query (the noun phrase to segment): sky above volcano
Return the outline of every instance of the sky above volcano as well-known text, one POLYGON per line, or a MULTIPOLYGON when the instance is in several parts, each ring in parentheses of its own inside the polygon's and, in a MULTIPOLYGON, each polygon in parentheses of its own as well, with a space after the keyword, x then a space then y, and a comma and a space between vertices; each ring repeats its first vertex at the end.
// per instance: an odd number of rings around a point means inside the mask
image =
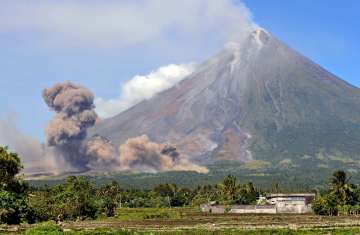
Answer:
POLYGON ((98 110, 105 117, 111 116, 160 90, 169 87, 191 72, 197 64, 219 52, 228 41, 239 40, 246 30, 253 25, 259 25, 301 53, 336 75, 354 85, 360 88, 360 21, 358 15, 360 2, 355 0, 336 1, 332 0, 313 1, 309 0, 295 0, 291 1, 275 0, 268 1, 256 0, 233 1, 229 0, 186 0, 182 1, 142 0, 105 1, 93 0, 67 0, 63 1, 49 0, 1 0, 0 5, 0 78, 1 95, 0 104, 0 120, 8 120, 17 125, 21 131, 37 138, 42 142, 44 128, 53 114, 42 100, 41 93, 43 89, 67 80, 87 87, 97 96, 97 104, 102 108, 98 110))

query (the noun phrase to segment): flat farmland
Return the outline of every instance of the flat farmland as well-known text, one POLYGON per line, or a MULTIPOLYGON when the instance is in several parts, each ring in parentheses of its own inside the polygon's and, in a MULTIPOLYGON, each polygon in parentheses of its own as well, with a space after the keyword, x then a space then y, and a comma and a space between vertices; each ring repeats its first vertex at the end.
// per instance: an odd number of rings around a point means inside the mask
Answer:
MULTIPOLYGON (((116 216, 112 218, 99 218, 96 220, 91 220, 72 222, 63 222, 59 223, 65 234, 172 234, 360 234, 360 216, 320 216, 309 214, 278 214, 274 215, 256 214, 216 214, 202 213, 198 209, 190 208, 175 208, 167 209, 145 208, 143 209, 119 209, 116 216)), ((19 226, 14 226, 0 227, 4 233, 25 233, 25 231, 37 225, 23 225, 19 226)))
POLYGON ((202 213, 195 209, 173 208, 175 209, 129 209, 119 210, 117 217, 109 219, 69 223, 64 224, 64 227, 75 230, 79 229, 94 228, 123 228, 140 231, 143 230, 163 230, 165 231, 183 229, 206 229, 213 230, 234 228, 247 230, 250 229, 269 229, 273 228, 296 229, 308 229, 347 228, 353 228, 360 227, 360 216, 320 216, 309 214, 278 214, 274 215, 258 214, 216 214, 202 213))

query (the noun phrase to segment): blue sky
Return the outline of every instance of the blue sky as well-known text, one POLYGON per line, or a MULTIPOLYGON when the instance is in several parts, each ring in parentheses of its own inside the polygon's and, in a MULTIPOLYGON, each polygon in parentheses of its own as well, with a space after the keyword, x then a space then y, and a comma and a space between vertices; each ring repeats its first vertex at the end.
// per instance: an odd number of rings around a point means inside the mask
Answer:
MULTIPOLYGON (((329 0, 324 1, 296 0, 287 1, 281 0, 244 0, 246 8, 239 2, 212 0, 176 1, 166 6, 160 5, 153 7, 142 3, 148 1, 127 1, 67 0, 60 4, 55 0, 41 1, 21 1, 5 0, 0 3, 0 76, 1 97, 0 102, 0 118, 15 118, 18 126, 22 131, 42 140, 44 127, 53 114, 43 102, 41 96, 41 91, 55 83, 69 80, 87 87, 98 97, 106 99, 115 98, 121 95, 121 86, 136 75, 143 75, 169 64, 200 62, 221 50, 229 35, 233 36, 233 31, 240 31, 248 23, 250 11, 255 23, 271 32, 280 39, 335 74, 354 85, 360 87, 360 20, 358 14, 360 2, 356 0, 345 0, 341 1, 329 0), (214 5, 207 10, 206 17, 197 17, 196 14, 203 9, 205 4, 210 2, 214 5), (112 15, 108 19, 101 14, 97 15, 98 10, 112 15), (49 18, 44 12, 54 13, 58 18, 49 18), (145 24, 141 25, 141 18, 144 14, 145 24), (122 33, 114 32, 121 29, 122 33), (121 24, 116 22, 124 20, 121 24), (167 24, 168 18, 171 23, 167 24)), ((165 1, 149 0, 155 5, 165 1)))

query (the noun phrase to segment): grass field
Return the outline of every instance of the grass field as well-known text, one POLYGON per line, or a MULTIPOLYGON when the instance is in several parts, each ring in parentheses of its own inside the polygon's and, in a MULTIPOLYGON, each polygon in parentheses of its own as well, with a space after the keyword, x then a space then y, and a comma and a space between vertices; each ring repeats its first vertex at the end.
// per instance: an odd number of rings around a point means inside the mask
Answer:
POLYGON ((140 234, 285 234, 360 234, 360 217, 352 216, 327 217, 312 215, 245 215, 223 214, 210 214, 202 213, 193 208, 183 208, 161 209, 154 208, 138 209, 127 209, 118 209, 117 214, 114 218, 101 218, 91 221, 67 222, 62 223, 60 227, 53 223, 42 225, 28 225, 1 227, 3 232, 12 233, 21 233, 29 235, 42 234, 51 234, 55 235, 60 234, 131 234, 135 233, 140 234))

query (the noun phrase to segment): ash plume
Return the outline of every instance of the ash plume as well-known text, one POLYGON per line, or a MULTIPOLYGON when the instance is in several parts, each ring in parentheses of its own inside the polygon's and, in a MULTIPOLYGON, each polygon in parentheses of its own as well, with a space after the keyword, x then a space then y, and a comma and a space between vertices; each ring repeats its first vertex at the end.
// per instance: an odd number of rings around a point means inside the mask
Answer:
POLYGON ((93 140, 87 143, 84 143, 86 138, 88 128, 93 126, 97 119, 97 115, 94 109, 94 96, 89 90, 81 86, 76 85, 69 82, 56 84, 54 87, 43 90, 43 97, 47 105, 56 112, 55 116, 49 123, 45 131, 46 135, 46 143, 47 145, 55 148, 55 152, 71 164, 71 165, 79 170, 90 170, 89 163, 95 160, 95 162, 104 157, 105 156, 101 156, 108 147, 108 143, 93 140), (104 147, 100 147, 101 143, 105 145, 104 147))
POLYGON ((205 167, 201 167, 191 163, 183 156, 179 154, 174 146, 152 142, 145 134, 141 136, 129 139, 123 144, 119 147, 120 157, 120 163, 123 169, 132 171, 145 172, 176 171, 195 171, 201 173, 207 173, 208 171, 205 167))
POLYGON ((119 165, 117 159, 117 155, 115 149, 109 140, 104 137, 100 136, 94 136, 87 142, 85 148, 85 152, 86 156, 90 157, 90 162, 89 164, 90 168, 98 168, 102 166, 108 169, 110 168, 114 170, 114 169, 118 168, 117 166, 119 165))

